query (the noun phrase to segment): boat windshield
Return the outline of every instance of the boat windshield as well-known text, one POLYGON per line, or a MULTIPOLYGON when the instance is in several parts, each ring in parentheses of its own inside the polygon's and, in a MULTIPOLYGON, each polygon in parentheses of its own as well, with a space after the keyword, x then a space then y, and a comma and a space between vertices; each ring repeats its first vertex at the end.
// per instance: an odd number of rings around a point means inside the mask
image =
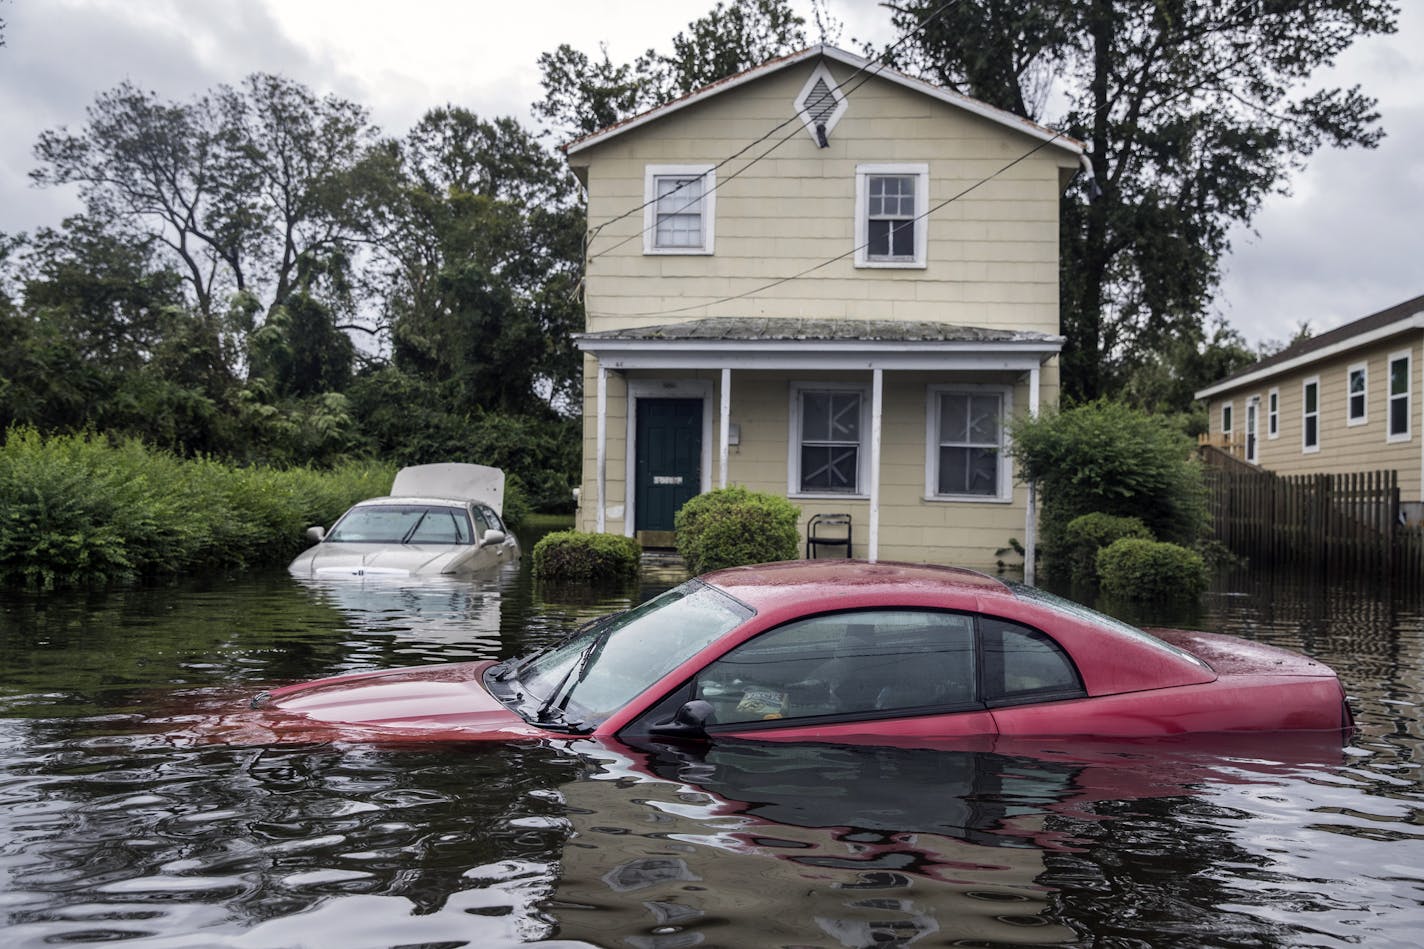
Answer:
POLYGON ((325 538, 325 542, 346 543, 419 544, 471 544, 473 535, 468 513, 462 508, 441 505, 412 503, 364 505, 352 508, 340 519, 325 538))
POLYGON ((698 580, 691 580, 633 609, 590 626, 569 641, 515 666, 517 680, 533 704, 523 706, 520 713, 539 723, 559 722, 585 730, 596 726, 701 649, 751 617, 752 610, 726 594, 698 580))

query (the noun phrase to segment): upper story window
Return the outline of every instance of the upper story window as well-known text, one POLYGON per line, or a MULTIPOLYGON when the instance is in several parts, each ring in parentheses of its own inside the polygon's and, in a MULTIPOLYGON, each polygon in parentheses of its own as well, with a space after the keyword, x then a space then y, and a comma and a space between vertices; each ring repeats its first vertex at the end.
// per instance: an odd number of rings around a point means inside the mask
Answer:
POLYGON ((715 217, 715 167, 709 164, 693 165, 650 165, 645 169, 644 254, 712 254, 715 217))
POLYGON ((929 432, 926 466, 927 496, 931 498, 950 498, 966 500, 1009 500, 1011 483, 1004 443, 1004 425, 1010 394, 1008 387, 930 387, 928 408, 929 432))
POLYGON ((865 454, 864 443, 867 430, 867 394, 864 387, 826 384, 795 384, 792 388, 792 428, 788 493, 804 495, 864 495, 862 470, 865 454))
POLYGON ((1279 389, 1273 388, 1268 392, 1267 431, 1268 438, 1273 439, 1277 438, 1279 434, 1279 389))
POLYGON ((1348 389, 1347 425, 1356 425, 1365 424, 1367 420, 1367 365, 1362 363, 1349 367, 1347 381, 1348 389))
POLYGON ((1307 453, 1319 451, 1319 377, 1314 377, 1304 382, 1302 388, 1302 451, 1307 453))
POLYGON ((928 164, 864 164, 857 166, 856 196, 855 263, 856 267, 925 268, 927 259, 926 248, 928 207, 928 164))
POLYGON ((1391 354, 1389 362, 1388 431, 1387 437, 1389 441, 1403 441, 1410 439, 1411 423, 1411 394, 1412 358, 1410 352, 1391 354))

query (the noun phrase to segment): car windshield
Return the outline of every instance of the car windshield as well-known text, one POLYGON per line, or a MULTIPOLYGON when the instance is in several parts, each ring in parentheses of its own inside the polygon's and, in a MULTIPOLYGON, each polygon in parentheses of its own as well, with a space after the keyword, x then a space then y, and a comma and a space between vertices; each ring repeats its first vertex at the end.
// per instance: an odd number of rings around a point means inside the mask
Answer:
POLYGON ((567 642, 518 666, 518 680, 535 705, 522 710, 527 717, 541 721, 559 720, 585 729, 594 727, 691 656, 750 617, 753 611, 728 595, 694 579, 627 612, 592 625, 567 642))
POLYGON ((445 505, 415 504, 375 504, 354 507, 341 518, 325 538, 326 542, 403 544, 468 544, 472 542, 472 529, 467 512, 461 508, 445 505))
POLYGON ((1078 620, 1085 620, 1111 628, 1201 667, 1209 669, 1207 663, 1195 655, 1160 639, 1135 626, 1087 607, 1032 586, 1012 581, 1006 583, 1018 597, 1034 601, 1055 611, 1078 620))

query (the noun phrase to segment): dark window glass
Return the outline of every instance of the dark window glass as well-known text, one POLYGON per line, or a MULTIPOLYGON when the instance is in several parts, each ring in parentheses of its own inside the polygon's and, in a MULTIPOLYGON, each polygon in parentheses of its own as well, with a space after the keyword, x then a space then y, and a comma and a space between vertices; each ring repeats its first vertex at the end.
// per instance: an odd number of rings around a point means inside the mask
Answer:
POLYGON ((1085 694, 1078 674, 1070 659, 1050 637, 1036 630, 1006 621, 985 617, 980 620, 984 695, 988 704, 1019 704, 1032 701, 1047 701, 1081 696, 1085 694))
POLYGON ((741 645, 707 667, 694 683, 695 696, 713 704, 718 725, 825 716, 849 716, 964 707, 974 704, 974 640, 972 619, 961 614, 895 610, 831 614, 793 622, 741 645))

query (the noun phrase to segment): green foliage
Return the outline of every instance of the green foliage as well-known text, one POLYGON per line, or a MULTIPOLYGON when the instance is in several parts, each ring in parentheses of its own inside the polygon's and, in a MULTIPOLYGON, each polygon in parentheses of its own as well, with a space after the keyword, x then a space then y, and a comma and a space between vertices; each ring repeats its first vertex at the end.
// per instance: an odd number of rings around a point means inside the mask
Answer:
POLYGON ((0 456, 0 585, 39 588, 101 584, 167 575, 203 568, 229 568, 285 561, 301 549, 304 526, 330 523, 354 501, 386 493, 394 473, 388 465, 349 465, 327 474, 306 469, 236 468, 205 458, 188 460, 146 448, 136 439, 118 440, 83 434, 45 438, 32 428, 8 431, 0 456))
POLYGON ((641 544, 634 538, 604 533, 588 533, 569 530, 548 533, 535 545, 532 555, 534 576, 545 580, 612 581, 631 579, 637 575, 641 556, 641 544))
POLYGON ((1012 425, 1012 452, 1021 478, 1037 480, 1043 504, 1043 548, 1052 557, 1064 554, 1066 525, 1079 515, 1095 513, 1138 518, 1157 538, 1190 546, 1198 540, 1207 525, 1206 488, 1189 440, 1168 422, 1118 402, 1100 400, 1032 418, 1021 418, 1012 425))
POLYGON ((1154 539, 1152 533, 1139 518, 1118 516, 1097 512, 1078 516, 1067 523, 1064 530, 1062 548, 1059 554, 1068 564, 1071 581, 1077 584, 1097 581, 1097 558, 1100 550, 1123 538, 1154 539))
POLYGON ((612 64, 605 46, 598 61, 566 44, 538 58, 545 98, 533 104, 532 111, 547 122, 547 129, 563 139, 586 135, 702 87, 807 45, 803 20, 786 0, 719 0, 713 8, 673 38, 670 54, 649 49, 630 64, 612 64))
POLYGON ((1209 577, 1203 558, 1193 550, 1174 544, 1139 538, 1122 538, 1099 552, 1096 567, 1103 593, 1127 600, 1144 601, 1194 600, 1206 590, 1209 577))
POLYGON ((691 499, 675 514, 676 547, 693 575, 725 567, 794 559, 797 555, 799 509, 785 498, 735 486, 707 492, 691 499))
POLYGON ((1081 174, 1061 202, 1061 330, 1067 338, 1061 374, 1066 397, 1080 401, 1117 391, 1131 373, 1182 338, 1199 347, 1204 314, 1212 303, 1231 236, 1321 145, 1373 147, 1383 136, 1375 101, 1356 88, 1327 87, 1328 66, 1358 38, 1394 31, 1399 9, 1391 0, 1285 0, 1259 4, 1188 0, 1171 3, 1121 3, 1043 0, 1015 2, 907 0, 892 5, 892 23, 909 41, 901 65, 930 79, 1084 140, 1093 178, 1081 174), (1044 116, 1049 102, 1061 110, 1044 116))

